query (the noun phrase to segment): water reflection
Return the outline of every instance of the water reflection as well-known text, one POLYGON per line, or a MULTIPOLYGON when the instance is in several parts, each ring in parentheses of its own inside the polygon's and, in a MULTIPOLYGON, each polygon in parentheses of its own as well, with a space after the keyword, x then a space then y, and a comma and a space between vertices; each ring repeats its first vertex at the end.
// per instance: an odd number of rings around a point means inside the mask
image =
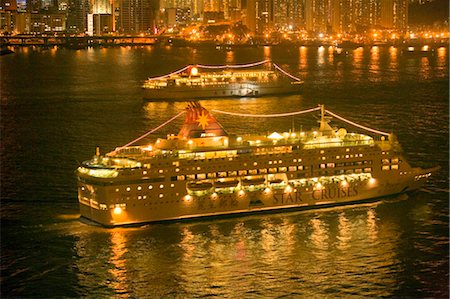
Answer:
POLYGON ((264 59, 266 60, 270 60, 271 58, 271 47, 267 46, 264 46, 264 59))
POLYGON ((127 272, 126 263, 127 261, 125 255, 128 252, 126 235, 123 231, 119 229, 111 230, 111 255, 109 261, 111 266, 109 270, 112 276, 111 286, 114 290, 116 294, 124 295, 122 297, 129 297, 128 293, 129 289, 127 278, 127 272))
POLYGON ((371 81, 380 81, 381 79, 380 66, 380 50, 378 46, 373 46, 370 51, 370 66, 369 64, 370 77, 371 81))
POLYGON ((317 51, 318 51, 317 65, 320 66, 324 64, 325 62, 325 48, 324 46, 320 46, 317 51))
POLYGON ((106 294, 123 297, 171 297, 175 296, 190 297, 214 296, 235 298, 248 296, 256 292, 271 297, 299 294, 303 296, 346 296, 350 294, 357 296, 393 296, 400 277, 392 274, 404 271, 398 259, 401 229, 395 219, 386 214, 379 220, 378 205, 369 205, 364 207, 330 209, 322 212, 305 212, 243 218, 206 222, 157 225, 134 229, 93 230, 87 233, 77 233, 79 239, 76 244, 78 274, 80 286, 99 294, 106 294), (104 281, 96 288, 92 286, 100 281, 104 281))

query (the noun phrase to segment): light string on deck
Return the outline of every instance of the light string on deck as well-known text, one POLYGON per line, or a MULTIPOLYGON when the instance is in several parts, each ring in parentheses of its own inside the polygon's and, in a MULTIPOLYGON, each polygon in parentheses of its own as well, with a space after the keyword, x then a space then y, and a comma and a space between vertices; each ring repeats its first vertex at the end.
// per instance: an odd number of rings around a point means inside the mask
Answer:
POLYGON ((311 112, 316 111, 321 109, 321 107, 315 107, 317 108, 313 108, 305 110, 293 112, 277 114, 267 114, 263 115, 259 114, 251 114, 237 113, 229 112, 218 110, 210 110, 213 112, 230 115, 236 116, 247 117, 267 118, 276 117, 283 117, 297 115, 311 112))
POLYGON ((184 71, 191 67, 192 66, 188 65, 183 68, 168 74, 162 76, 156 77, 154 77, 148 78, 149 81, 163 79, 169 77, 173 75, 175 75, 184 71))
POLYGON ((148 132, 139 137, 132 141, 120 147, 115 149, 113 152, 116 152, 131 145, 140 140, 153 133, 171 122, 186 112, 187 111, 182 111, 176 115, 162 124, 148 132))
POLYGON ((357 127, 374 133, 386 136, 389 136, 390 134, 385 132, 373 129, 363 126, 351 121, 344 118, 328 110, 325 110, 325 112, 340 120, 357 127))
POLYGON ((196 66, 201 68, 212 69, 232 68, 247 68, 256 66, 264 64, 270 62, 270 60, 263 60, 265 61, 261 61, 247 64, 227 65, 207 65, 197 64, 196 66))
POLYGON ((287 76, 297 81, 301 82, 302 80, 300 78, 296 77, 285 71, 280 67, 277 64, 273 63, 274 67, 287 76))

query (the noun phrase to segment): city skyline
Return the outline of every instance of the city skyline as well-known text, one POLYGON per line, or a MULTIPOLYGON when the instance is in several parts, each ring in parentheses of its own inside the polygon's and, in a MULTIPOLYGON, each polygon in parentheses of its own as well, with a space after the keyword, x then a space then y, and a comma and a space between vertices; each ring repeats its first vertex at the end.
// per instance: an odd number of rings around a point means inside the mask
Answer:
POLYGON ((194 23, 207 24, 240 22, 247 27, 249 34, 262 34, 279 31, 302 31, 327 34, 345 34, 359 32, 365 32, 370 29, 389 30, 404 32, 408 29, 410 10, 414 19, 423 23, 426 17, 420 16, 420 8, 427 12, 433 11, 443 20, 442 8, 449 7, 443 1, 405 0, 342 0, 338 1, 326 0, 58 0, 2 0, 0 10, 0 24, 2 32, 39 34, 64 32, 83 33, 90 35, 115 34, 151 34, 188 26, 194 23))

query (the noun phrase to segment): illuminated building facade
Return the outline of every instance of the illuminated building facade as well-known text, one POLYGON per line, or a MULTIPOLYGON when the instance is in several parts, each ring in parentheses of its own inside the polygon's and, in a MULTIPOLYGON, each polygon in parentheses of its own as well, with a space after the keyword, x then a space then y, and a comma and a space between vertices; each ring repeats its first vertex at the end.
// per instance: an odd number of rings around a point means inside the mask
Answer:
POLYGON ((152 33, 154 26, 154 15, 153 8, 151 4, 150 0, 124 0, 120 2, 120 11, 119 24, 117 24, 117 30, 121 33, 135 34, 146 33, 152 33))

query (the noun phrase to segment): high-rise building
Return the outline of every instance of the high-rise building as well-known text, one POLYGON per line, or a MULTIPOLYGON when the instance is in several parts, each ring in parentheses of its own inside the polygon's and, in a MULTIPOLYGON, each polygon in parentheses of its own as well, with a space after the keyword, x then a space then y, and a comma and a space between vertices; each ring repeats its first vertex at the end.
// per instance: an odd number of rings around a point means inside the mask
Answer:
POLYGON ((115 29, 122 33, 136 34, 153 32, 154 26, 154 8, 149 0, 122 0, 119 5, 120 5, 120 14, 118 27, 115 29))
POLYGON ((247 6, 245 10, 245 24, 251 33, 255 33, 256 31, 256 4, 257 4, 256 0, 247 0, 247 6))
POLYGON ((314 32, 318 32, 322 33, 327 32, 328 22, 328 17, 327 13, 328 9, 328 0, 305 0, 305 26, 306 30, 314 32))
POLYGON ((67 29, 69 32, 80 33, 85 33, 87 30, 87 14, 91 13, 89 0, 69 0, 69 5, 67 23, 67 29))
POLYGON ((406 30, 408 26, 408 0, 382 0, 381 5, 381 20, 380 22, 381 26, 387 29, 406 30))

